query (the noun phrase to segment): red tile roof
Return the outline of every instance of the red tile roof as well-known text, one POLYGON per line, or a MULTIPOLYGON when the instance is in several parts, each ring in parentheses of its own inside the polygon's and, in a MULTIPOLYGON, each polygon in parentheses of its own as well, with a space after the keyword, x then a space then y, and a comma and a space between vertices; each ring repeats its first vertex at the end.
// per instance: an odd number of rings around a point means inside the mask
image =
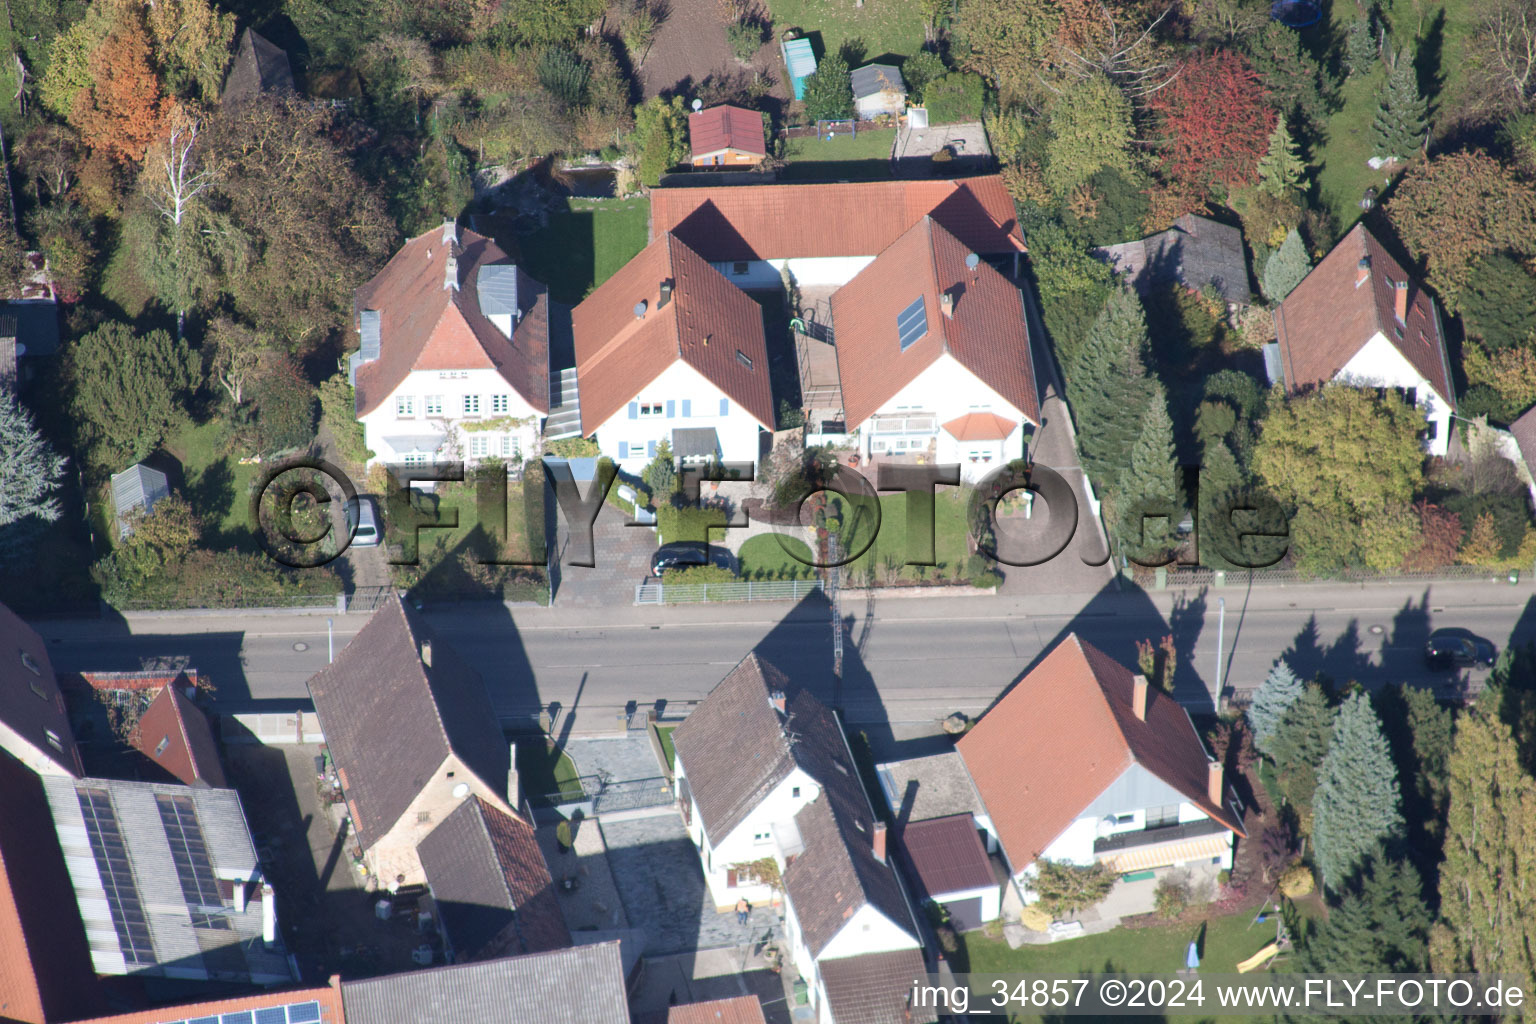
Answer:
POLYGON ((911 1007, 911 993, 915 982, 927 983, 926 967, 921 953, 917 948, 820 961, 819 970, 833 1019, 839 1024, 929 1024, 937 1019, 937 1011, 930 1007, 911 1007))
POLYGON ((720 105, 689 115, 690 148, 695 157, 728 149, 759 155, 767 155, 762 117, 759 112, 729 105, 720 105))
POLYGON ((1401 266, 1363 225, 1357 225, 1282 302, 1275 315, 1286 386, 1292 390, 1332 380, 1375 334, 1380 331, 1442 399, 1454 407, 1454 395, 1444 341, 1432 297, 1401 266), (1408 307, 1405 325, 1395 322, 1395 282, 1408 282, 1408 307), (1369 259, 1368 279, 1358 286, 1360 260, 1369 259))
POLYGON ((944 354, 949 354, 1033 423, 1039 423, 1039 403, 1025 313, 1018 288, 983 261, 973 271, 965 266, 971 251, 933 217, 924 216, 880 254, 877 259, 831 296, 831 306, 846 420, 851 428, 864 422, 944 354), (897 331, 897 316, 920 296, 925 301, 926 333, 902 352, 897 331), (941 295, 953 296, 952 317, 942 312, 941 295))
POLYGON ((978 412, 967 414, 942 424, 943 429, 956 439, 962 441, 1005 440, 1018 427, 1017 423, 992 413, 978 412))
POLYGON ((999 885, 979 836, 973 814, 962 814, 908 823, 898 830, 895 840, 900 853, 911 869, 910 875, 917 884, 917 901, 947 894, 999 885))
POLYGON ((41 1024, 96 1012, 98 992, 85 932, 41 783, 34 774, 18 760, 0 750, 0 1020, 41 1024))
POLYGON ((993 706, 957 744, 1016 873, 1034 861, 1099 795, 1135 763, 1173 787, 1209 816, 1241 835, 1241 823, 1230 807, 1230 789, 1222 807, 1214 806, 1207 797, 1210 759, 1185 710, 1171 696, 1153 689, 1148 693, 1144 722, 1133 711, 1134 673, 1072 633, 993 706))
POLYGON ((761 307, 673 235, 659 237, 597 289, 572 312, 583 433, 589 435, 636 396, 643 387, 681 358, 768 429, 773 429, 774 411, 761 307), (674 283, 670 300, 661 304, 662 282, 674 283), (643 319, 636 316, 635 307, 640 301, 647 303, 643 319))
POLYGON ((332 977, 329 985, 281 992, 274 991, 231 998, 144 1010, 81 1021, 76 1024, 166 1024, 243 1011, 308 1002, 319 1002, 321 1011, 321 1024, 344 1024, 345 1019, 340 989, 340 978, 332 977))
POLYGON ((72 734, 64 701, 43 638, 7 607, 0 603, 0 686, 9 697, 0 706, 0 720, 38 751, 76 777, 83 775, 82 762, 72 734), (53 749, 47 738, 50 731, 59 738, 61 750, 53 749))
POLYGON ((184 696, 178 684, 165 685, 140 717, 131 735, 131 744, 145 756, 185 784, 225 788, 227 784, 219 759, 217 746, 207 716, 184 696))
POLYGON ((971 249, 984 254, 1021 252, 1026 249, 1013 202, 998 175, 953 180, 670 188, 654 189, 651 198, 652 238, 671 232, 709 261, 791 258, 873 256, 882 252, 925 215, 931 215, 971 249))
POLYGON ((636 1024, 764 1024, 765 1019, 759 997, 754 994, 726 999, 672 1006, 665 1010, 636 1016, 636 1024))
POLYGON ((508 263, 510 257, 491 240, 472 231, 462 230, 457 248, 457 289, 444 287, 450 248, 443 240, 440 227, 407 241, 379 273, 355 293, 354 309, 380 311, 380 357, 358 366, 356 376, 356 410, 359 417, 375 410, 415 370, 495 369, 535 409, 547 413, 549 360, 546 342, 534 333, 515 331, 511 341, 481 312, 475 278, 483 265, 508 263))

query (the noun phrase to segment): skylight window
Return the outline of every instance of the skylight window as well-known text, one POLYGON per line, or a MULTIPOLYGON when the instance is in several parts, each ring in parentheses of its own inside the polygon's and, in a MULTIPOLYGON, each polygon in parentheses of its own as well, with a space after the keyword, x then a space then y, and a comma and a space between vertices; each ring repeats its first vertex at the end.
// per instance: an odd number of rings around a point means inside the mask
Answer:
POLYGON ((739 349, 735 352, 737 361, 749 370, 753 368, 753 360, 739 349))
POLYGON ((927 334, 925 299, 920 296, 897 315, 897 329, 901 352, 905 350, 927 334))

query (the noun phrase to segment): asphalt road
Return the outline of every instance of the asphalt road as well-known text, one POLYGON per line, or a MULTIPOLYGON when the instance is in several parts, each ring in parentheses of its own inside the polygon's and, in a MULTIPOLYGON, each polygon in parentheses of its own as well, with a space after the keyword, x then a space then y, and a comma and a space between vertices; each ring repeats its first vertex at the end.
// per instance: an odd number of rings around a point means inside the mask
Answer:
MULTIPOLYGON (((629 700, 644 708, 661 699, 675 706, 698 700, 748 651, 755 648, 874 731, 888 724, 897 735, 921 733, 949 711, 979 714, 1050 646, 1073 630, 1129 665, 1135 663, 1136 641, 1173 634, 1180 659, 1175 692, 1190 707, 1209 706, 1216 676, 1216 641, 1221 632, 1225 685, 1253 687, 1282 653, 1302 675, 1322 671, 1341 682, 1450 684, 1452 676, 1427 672, 1421 654, 1424 638, 1437 626, 1469 627, 1503 647, 1513 639, 1536 642, 1536 590, 1526 583, 1441 583, 1420 586, 1232 587, 1204 592, 1128 593, 1109 591, 1091 598, 896 599, 845 605, 846 641, 843 681, 833 679, 830 612, 819 596, 795 606, 782 603, 616 609, 606 612, 475 607, 428 614, 433 627, 486 677, 498 713, 507 719, 531 716, 557 702, 582 731, 609 728, 629 700)), ((271 701, 274 708, 307 698, 306 680, 327 662, 325 615, 247 616, 201 613, 134 616, 129 620, 40 622, 58 670, 134 669, 168 663, 194 665, 213 679, 222 705, 235 709, 271 701)), ((338 653, 365 620, 362 615, 335 616, 334 643, 338 653)))

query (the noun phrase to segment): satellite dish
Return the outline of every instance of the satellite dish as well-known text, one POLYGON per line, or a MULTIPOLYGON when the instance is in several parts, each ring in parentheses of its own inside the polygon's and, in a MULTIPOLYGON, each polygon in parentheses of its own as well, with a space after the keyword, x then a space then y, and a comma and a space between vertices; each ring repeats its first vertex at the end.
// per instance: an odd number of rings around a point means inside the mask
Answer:
POLYGON ((453 797, 457 799, 461 799, 465 797, 469 794, 470 788, 466 783, 459 783, 453 788, 452 793, 453 797))
POLYGON ((633 309, 634 314, 637 319, 643 319, 647 310, 647 300, 641 300, 634 305, 633 309))
POLYGON ((694 98, 691 104, 693 111, 697 112, 701 111, 703 107, 702 99, 694 98))
POLYGON ((980 261, 979 256, 975 253, 969 253, 965 259, 965 266, 971 270, 975 270, 980 261))

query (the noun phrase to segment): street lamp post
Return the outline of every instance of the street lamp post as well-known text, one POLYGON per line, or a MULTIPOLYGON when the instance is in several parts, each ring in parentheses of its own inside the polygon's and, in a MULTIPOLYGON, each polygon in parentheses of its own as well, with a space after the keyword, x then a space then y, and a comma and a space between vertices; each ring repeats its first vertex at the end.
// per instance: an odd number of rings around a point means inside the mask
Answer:
POLYGON ((1225 603, 1224 597, 1218 599, 1218 644, 1215 670, 1216 692, 1216 699, 1219 704, 1223 690, 1222 681, 1222 656, 1224 640, 1224 625, 1225 603))
POLYGON ((333 662, 334 658, 333 637, 333 618, 327 618, 327 636, 328 658, 328 664, 333 662))

